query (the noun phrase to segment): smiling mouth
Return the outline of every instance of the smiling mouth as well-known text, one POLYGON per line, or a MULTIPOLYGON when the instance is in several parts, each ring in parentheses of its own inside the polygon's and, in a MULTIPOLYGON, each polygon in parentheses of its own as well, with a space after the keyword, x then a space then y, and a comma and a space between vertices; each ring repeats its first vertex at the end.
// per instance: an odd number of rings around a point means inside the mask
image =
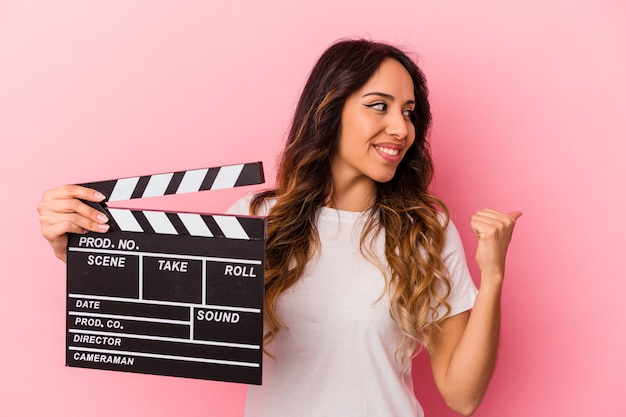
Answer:
POLYGON ((400 153, 400 149, 388 148, 389 147, 379 146, 375 146, 376 149, 388 155, 393 156, 398 156, 400 153))

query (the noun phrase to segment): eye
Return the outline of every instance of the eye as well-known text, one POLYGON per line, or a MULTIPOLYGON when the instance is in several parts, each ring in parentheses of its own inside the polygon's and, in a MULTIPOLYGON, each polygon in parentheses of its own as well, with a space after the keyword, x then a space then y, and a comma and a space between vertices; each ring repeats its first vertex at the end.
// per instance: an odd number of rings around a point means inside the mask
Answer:
POLYGON ((387 109, 387 104, 383 102, 378 102, 370 104, 365 104, 366 107, 372 108, 379 111, 386 111, 387 109))
POLYGON ((406 109, 408 110, 404 110, 403 113, 404 117, 411 120, 414 120, 416 115, 415 111, 411 109, 406 109))

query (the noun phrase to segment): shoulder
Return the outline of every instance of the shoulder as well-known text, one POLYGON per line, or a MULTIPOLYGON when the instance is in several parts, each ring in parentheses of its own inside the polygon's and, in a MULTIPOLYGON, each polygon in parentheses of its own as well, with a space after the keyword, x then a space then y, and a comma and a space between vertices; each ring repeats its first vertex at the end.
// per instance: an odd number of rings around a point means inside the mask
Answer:
POLYGON ((461 238, 455 223, 446 212, 438 211, 437 214, 437 219, 443 230, 444 241, 443 254, 445 257, 446 252, 455 251, 460 249, 462 252, 463 248, 461 238))
POLYGON ((443 224, 445 228, 444 231, 444 245, 442 249, 442 257, 445 261, 445 259, 450 256, 460 256, 465 257, 463 244, 461 237, 457 228, 455 224, 452 219, 448 218, 447 221, 443 224))
POLYGON ((250 193, 245 196, 237 201, 227 210, 226 214, 243 215, 249 215, 266 216, 270 209, 275 203, 275 199, 267 200, 259 207, 256 213, 250 213, 250 206, 253 199, 255 195, 254 193, 250 193))

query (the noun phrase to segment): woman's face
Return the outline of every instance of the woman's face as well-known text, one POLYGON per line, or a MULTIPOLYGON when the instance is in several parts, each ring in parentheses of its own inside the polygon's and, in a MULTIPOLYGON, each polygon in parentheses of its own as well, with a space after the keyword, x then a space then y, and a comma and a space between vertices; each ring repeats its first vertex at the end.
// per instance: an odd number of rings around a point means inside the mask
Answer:
POLYGON ((347 98, 341 114, 341 128, 337 151, 332 161, 332 173, 335 184, 341 187, 365 182, 368 187, 375 187, 376 182, 386 182, 392 179, 398 165, 415 139, 415 130, 411 120, 415 106, 414 88, 412 80, 406 69, 396 60, 387 57, 373 75, 362 87, 347 98))

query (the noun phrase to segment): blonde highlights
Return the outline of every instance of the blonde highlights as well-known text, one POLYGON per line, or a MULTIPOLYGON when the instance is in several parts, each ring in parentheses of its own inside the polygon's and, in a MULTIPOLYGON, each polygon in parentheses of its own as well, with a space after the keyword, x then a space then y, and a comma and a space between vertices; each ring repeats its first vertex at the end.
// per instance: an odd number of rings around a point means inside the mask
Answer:
POLYGON ((387 290, 390 300, 390 314, 405 335, 402 345, 397 348, 404 360, 408 359, 415 350, 416 346, 429 346, 432 329, 447 313, 440 318, 438 312, 441 306, 449 313, 450 307, 446 300, 451 290, 451 283, 441 256, 445 240, 445 229, 448 217, 447 210, 441 201, 429 195, 422 201, 417 201, 411 206, 399 209, 390 205, 379 204, 380 216, 384 219, 380 224, 385 232, 385 254, 389 269, 387 280, 387 290))

